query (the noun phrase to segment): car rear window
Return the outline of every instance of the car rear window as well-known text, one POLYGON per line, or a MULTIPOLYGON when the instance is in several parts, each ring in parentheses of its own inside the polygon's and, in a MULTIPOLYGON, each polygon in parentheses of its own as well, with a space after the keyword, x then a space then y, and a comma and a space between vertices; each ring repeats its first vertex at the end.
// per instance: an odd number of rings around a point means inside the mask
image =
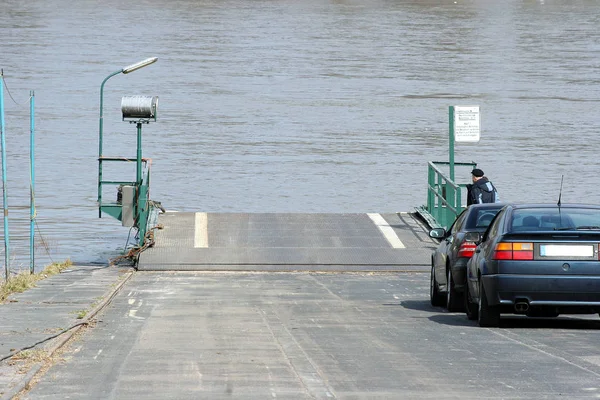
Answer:
POLYGON ((550 208, 536 209, 522 209, 514 210, 512 216, 511 227, 511 231, 547 230, 596 229, 600 230, 600 210, 594 209, 570 208, 558 208, 554 209, 550 208))
POLYGON ((502 207, 500 207, 496 209, 478 209, 470 215, 468 220, 466 223, 466 229, 475 229, 479 228, 483 229, 487 228, 492 220, 502 207))

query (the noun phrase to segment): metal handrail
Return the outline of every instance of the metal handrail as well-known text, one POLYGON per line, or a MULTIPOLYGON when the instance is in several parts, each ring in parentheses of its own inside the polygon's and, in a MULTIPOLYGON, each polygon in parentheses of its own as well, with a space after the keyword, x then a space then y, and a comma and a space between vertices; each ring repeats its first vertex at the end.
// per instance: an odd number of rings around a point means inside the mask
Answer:
MULTIPOLYGON (((111 202, 107 203, 102 201, 102 188, 106 185, 116 186, 121 185, 130 185, 135 186, 137 182, 133 181, 100 180, 98 183, 100 190, 99 192, 100 194, 98 201, 99 212, 102 213, 102 207, 107 204, 112 207, 121 206, 115 202, 111 202)), ((145 173, 143 175, 141 185, 149 188, 150 182, 150 171, 152 163, 152 159, 148 158, 142 158, 142 162, 144 166, 145 173)), ((100 163, 104 161, 127 162, 136 162, 136 158, 124 157, 108 157, 104 156, 98 158, 100 163)))
MULTIPOLYGON (((449 162, 438 162, 432 161, 428 163, 428 181, 427 204, 425 211, 433 218, 435 224, 445 228, 449 228, 456 218, 466 207, 462 202, 462 190, 466 189, 467 183, 460 184, 453 181, 438 167, 441 165, 449 165, 449 162)), ((477 164, 474 161, 469 163, 454 163, 454 166, 475 168, 477 164)))

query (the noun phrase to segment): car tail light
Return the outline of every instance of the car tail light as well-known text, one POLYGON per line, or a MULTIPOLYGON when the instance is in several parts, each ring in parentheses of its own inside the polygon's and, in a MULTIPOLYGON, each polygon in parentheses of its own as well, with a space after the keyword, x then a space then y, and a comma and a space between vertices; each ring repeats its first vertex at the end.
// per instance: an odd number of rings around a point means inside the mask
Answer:
POLYGON ((459 249, 458 252, 458 257, 471 258, 474 253, 476 246, 475 242, 466 241, 461 244, 459 249))
POLYGON ((493 259, 498 260, 533 260, 533 243, 525 243, 517 242, 513 243, 509 242, 501 242, 496 245, 496 247, 493 255, 493 259))

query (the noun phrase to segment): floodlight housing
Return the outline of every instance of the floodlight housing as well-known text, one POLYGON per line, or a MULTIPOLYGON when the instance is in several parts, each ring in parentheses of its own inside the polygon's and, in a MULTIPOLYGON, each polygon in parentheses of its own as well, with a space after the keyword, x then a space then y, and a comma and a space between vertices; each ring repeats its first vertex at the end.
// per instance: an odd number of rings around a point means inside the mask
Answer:
POLYGON ((123 120, 148 120, 152 119, 156 121, 158 101, 158 96, 127 96, 122 98, 121 108, 123 120))

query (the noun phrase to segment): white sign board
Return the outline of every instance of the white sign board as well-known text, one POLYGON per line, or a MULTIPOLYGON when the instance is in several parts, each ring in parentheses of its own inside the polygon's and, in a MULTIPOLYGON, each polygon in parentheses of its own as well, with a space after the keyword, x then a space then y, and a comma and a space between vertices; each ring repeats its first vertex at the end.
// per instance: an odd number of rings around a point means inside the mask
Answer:
POLYGON ((454 106, 454 134, 455 142, 478 142, 480 139, 480 117, 479 106, 454 106))

